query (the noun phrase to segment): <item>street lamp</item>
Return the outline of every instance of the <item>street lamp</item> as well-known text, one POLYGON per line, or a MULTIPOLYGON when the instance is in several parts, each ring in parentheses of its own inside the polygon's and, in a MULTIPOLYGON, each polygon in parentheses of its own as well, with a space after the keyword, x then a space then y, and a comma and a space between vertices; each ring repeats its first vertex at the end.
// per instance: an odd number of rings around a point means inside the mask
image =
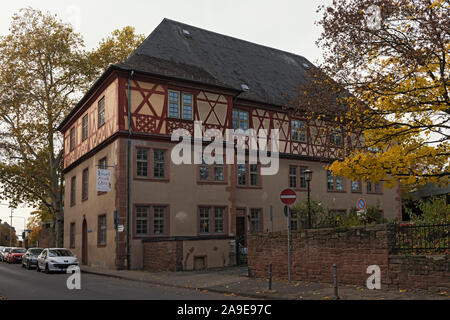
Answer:
POLYGON ((308 205, 308 228, 311 228, 311 214, 310 195, 310 182, 312 179, 312 175, 313 171, 311 170, 305 170, 304 173, 305 179, 307 183, 307 187, 308 205))

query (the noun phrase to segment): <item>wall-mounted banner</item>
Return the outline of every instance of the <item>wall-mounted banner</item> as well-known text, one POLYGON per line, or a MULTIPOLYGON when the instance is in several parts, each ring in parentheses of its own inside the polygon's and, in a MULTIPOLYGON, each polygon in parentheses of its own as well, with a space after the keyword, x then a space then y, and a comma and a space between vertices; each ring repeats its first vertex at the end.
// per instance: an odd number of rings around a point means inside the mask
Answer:
POLYGON ((111 191, 111 186, 110 181, 111 177, 111 173, 109 169, 97 169, 96 184, 96 190, 100 192, 107 192, 111 191))

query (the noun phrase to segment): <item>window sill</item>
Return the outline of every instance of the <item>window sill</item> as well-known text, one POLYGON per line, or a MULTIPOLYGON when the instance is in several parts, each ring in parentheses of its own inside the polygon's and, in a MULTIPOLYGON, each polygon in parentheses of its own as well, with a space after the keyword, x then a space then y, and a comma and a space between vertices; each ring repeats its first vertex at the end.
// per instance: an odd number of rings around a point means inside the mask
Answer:
POLYGON ((178 118, 167 116, 167 120, 179 121, 188 122, 192 122, 195 120, 191 119, 186 119, 178 118))
POLYGON ((152 178, 138 177, 134 177, 134 180, 138 181, 142 181, 157 182, 170 182, 170 179, 166 178, 152 178))
POLYGON ((333 190, 327 190, 327 192, 332 193, 345 193, 348 191, 342 190, 343 191, 333 190))
POLYGON ((84 198, 82 198, 82 202, 84 202, 88 200, 88 197, 84 198))
POLYGON ((229 183, 226 181, 202 181, 198 180, 197 183, 197 184, 202 185, 226 185, 229 183))
POLYGON ((362 191, 351 191, 351 193, 362 194, 362 191))
POLYGON ((367 192, 368 195, 383 195, 383 192, 367 192))
POLYGON ((236 188, 243 189, 261 189, 264 187, 260 186, 251 186, 241 185, 237 185, 236 188))
POLYGON ((105 244, 97 244, 97 248, 105 248, 108 246, 105 244))

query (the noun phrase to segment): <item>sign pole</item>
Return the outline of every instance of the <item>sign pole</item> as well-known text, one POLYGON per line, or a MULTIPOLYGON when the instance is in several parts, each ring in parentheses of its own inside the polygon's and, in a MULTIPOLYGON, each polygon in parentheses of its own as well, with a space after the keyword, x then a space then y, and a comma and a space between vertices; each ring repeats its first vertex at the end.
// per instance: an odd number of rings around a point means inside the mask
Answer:
POLYGON ((291 207, 287 206, 287 210, 288 214, 287 219, 287 236, 288 254, 288 281, 291 282, 291 259, 290 240, 290 217, 291 215, 290 208, 291 207))

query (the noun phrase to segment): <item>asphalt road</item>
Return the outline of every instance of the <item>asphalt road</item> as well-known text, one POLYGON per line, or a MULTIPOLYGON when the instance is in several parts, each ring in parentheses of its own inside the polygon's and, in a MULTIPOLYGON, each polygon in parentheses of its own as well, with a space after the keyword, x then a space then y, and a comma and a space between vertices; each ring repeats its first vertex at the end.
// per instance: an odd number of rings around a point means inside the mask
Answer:
POLYGON ((168 287, 102 276, 82 273, 81 276, 81 290, 69 290, 66 284, 69 274, 47 274, 33 270, 27 270, 19 264, 11 265, 0 262, 0 299, 17 300, 119 300, 208 300, 240 299, 238 297, 230 297, 223 294, 210 292, 202 292, 190 289, 168 287))

